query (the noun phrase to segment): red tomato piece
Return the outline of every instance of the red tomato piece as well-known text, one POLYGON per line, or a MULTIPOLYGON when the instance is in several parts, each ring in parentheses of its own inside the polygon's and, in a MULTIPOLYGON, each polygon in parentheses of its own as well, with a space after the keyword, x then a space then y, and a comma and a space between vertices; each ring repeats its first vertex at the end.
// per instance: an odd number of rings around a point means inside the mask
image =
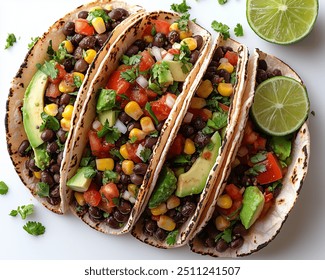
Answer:
POLYGON ((157 93, 147 88, 145 89, 148 99, 150 100, 154 100, 158 95, 157 93))
POLYGON ((234 66, 238 65, 237 64, 238 58, 238 54, 235 52, 231 51, 227 51, 224 57, 228 59, 229 63, 233 65, 234 66))
POLYGON ((91 36, 95 34, 95 30, 93 26, 89 24, 89 23, 86 19, 80 18, 79 18, 75 20, 75 31, 76 33, 88 36, 91 36))
POLYGON ((166 104, 166 100, 168 95, 173 97, 175 99, 177 98, 176 95, 168 93, 167 94, 163 96, 159 99, 150 103, 152 110, 156 116, 158 120, 158 121, 162 121, 168 118, 170 111, 171 113, 171 108, 166 104))
POLYGON ((155 64, 155 60, 154 59, 147 50, 145 50, 141 53, 141 57, 139 65, 139 70, 140 72, 144 72, 148 70, 155 64))
POLYGON ((145 90, 143 88, 139 87, 133 87, 130 94, 130 100, 135 101, 143 108, 146 104, 148 101, 148 97, 145 90))
POLYGON ((59 86, 58 84, 50 83, 49 83, 47 87, 45 95, 48 97, 52 98, 56 98, 62 94, 59 90, 59 86))
POLYGON ((236 185, 232 184, 228 184, 225 188, 226 193, 233 199, 231 200, 242 200, 242 193, 241 193, 239 188, 236 185))
POLYGON ((237 211, 241 208, 242 204, 242 200, 233 200, 233 204, 232 204, 231 208, 228 209, 224 209, 218 206, 217 207, 218 211, 225 216, 226 216, 231 220, 232 220, 236 219, 240 212, 241 211, 237 211))
POLYGON ((220 102, 218 102, 219 107, 225 112, 228 112, 229 110, 229 106, 226 105, 220 102))
MULTIPOLYGON (((129 88, 131 85, 132 84, 121 77, 121 73, 124 71, 117 70, 113 72, 109 78, 108 82, 106 86, 107 89, 111 89, 115 90, 117 95, 122 94, 126 93, 126 92, 129 88)), ((117 96, 117 100, 120 101, 122 100, 118 100, 118 96, 117 96)))
POLYGON ((170 23, 166 21, 162 20, 153 20, 151 24, 146 27, 143 33, 143 37, 146 36, 150 35, 153 36, 153 33, 162 33, 166 35, 168 35, 170 26, 170 23))
POLYGON ((273 153, 269 152, 267 155, 267 159, 260 164, 264 164, 266 168, 266 171, 258 174, 256 178, 257 178, 257 182, 262 185, 271 183, 276 181, 282 179, 283 175, 282 174, 282 170, 275 155, 273 153))
POLYGON ((109 153, 112 147, 114 147, 114 144, 107 143, 104 138, 100 138, 98 137, 97 132, 90 130, 88 134, 90 146, 91 150, 93 155, 99 158, 104 158, 109 156, 110 155, 109 153))
POLYGON ((116 206, 116 203, 114 202, 114 198, 118 198, 119 196, 119 191, 115 183, 110 182, 110 183, 107 184, 102 186, 99 191, 102 196, 103 198, 104 196, 104 201, 106 198, 108 205, 108 206, 112 207, 116 206))
POLYGON ((259 136, 255 142, 253 144, 254 149, 257 153, 257 151, 261 151, 265 150, 267 140, 265 139, 267 138, 264 138, 260 136, 259 136))
POLYGON ((127 152, 129 156, 129 157, 133 162, 137 163, 141 163, 142 161, 137 155, 136 153, 138 148, 139 144, 135 143, 131 143, 127 142, 126 145, 127 152))
POLYGON ((57 71, 57 75, 56 78, 52 79, 54 78, 48 77, 48 80, 52 83, 56 84, 60 83, 63 78, 64 78, 67 73, 62 65, 58 63, 57 64, 56 62, 55 67, 57 71))
POLYGON ((88 204, 95 207, 98 206, 102 199, 100 192, 94 188, 90 187, 83 195, 86 202, 88 204))
POLYGON ((174 157, 179 155, 182 154, 183 150, 184 150, 185 138, 182 134, 177 134, 176 138, 175 138, 171 147, 168 152, 168 157, 174 157))

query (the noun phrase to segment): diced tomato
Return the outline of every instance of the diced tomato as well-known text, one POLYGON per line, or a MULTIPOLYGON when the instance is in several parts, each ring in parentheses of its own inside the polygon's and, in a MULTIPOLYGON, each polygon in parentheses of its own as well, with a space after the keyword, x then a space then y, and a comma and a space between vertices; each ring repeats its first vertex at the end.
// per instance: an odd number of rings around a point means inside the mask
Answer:
POLYGON ((152 101, 153 100, 159 95, 155 92, 147 88, 145 89, 148 99, 152 101))
POLYGON ((212 154, 210 151, 207 151, 203 153, 202 156, 204 159, 209 160, 211 158, 212 154))
POLYGON ((169 114, 171 111, 171 109, 166 103, 167 96, 169 95, 176 99, 176 95, 168 93, 167 94, 163 96, 159 99, 155 101, 150 102, 151 107, 153 112, 156 116, 158 120, 158 121, 162 121, 168 118, 169 114))
POLYGON ((226 193, 233 199, 231 200, 242 200, 242 193, 241 193, 239 188, 236 185, 232 184, 228 184, 225 188, 226 193))
POLYGON ((95 34, 95 30, 93 26, 89 24, 89 23, 86 19, 80 18, 79 18, 75 20, 75 32, 79 34, 81 34, 87 36, 91 36, 95 34))
POLYGON ((255 140, 256 142, 259 137, 259 134, 256 132, 252 131, 250 134, 244 133, 243 140, 242 139, 243 143, 243 144, 247 145, 251 145, 254 144, 255 140))
POLYGON ((148 25, 145 29, 143 33, 143 36, 152 35, 152 33, 153 29, 156 33, 162 33, 166 35, 168 35, 170 26, 170 23, 166 21, 162 20, 153 20, 151 25, 148 25))
POLYGON ((114 144, 107 143, 104 138, 99 138, 97 134, 97 132, 90 130, 88 134, 90 146, 91 150, 93 155, 99 158, 104 158, 109 156, 110 154, 109 155, 110 150, 114 147, 114 144))
POLYGON ((55 64, 55 69, 57 70, 57 74, 56 78, 52 79, 54 78, 48 77, 48 80, 52 83, 56 84, 60 83, 63 78, 64 78, 67 73, 62 65, 58 63, 55 64))
POLYGON ((95 207, 98 206, 101 201, 102 200, 101 195, 97 189, 95 184, 91 183, 91 184, 87 191, 85 191, 83 195, 86 202, 88 204, 95 207))
POLYGON ((224 57, 228 59, 229 63, 233 65, 234 66, 236 66, 237 65, 238 57, 237 53, 232 51, 227 51, 224 57))
POLYGON ((268 202, 272 200, 273 198, 273 193, 271 192, 266 193, 264 194, 265 202, 268 202))
POLYGON ((148 97, 145 90, 143 88, 139 87, 133 87, 130 91, 130 100, 135 101, 139 104, 142 109, 146 104, 148 101, 148 97))
POLYGON ((188 112, 192 113, 194 118, 198 116, 200 116, 206 123, 210 117, 206 110, 202 109, 189 108, 188 111, 188 112))
POLYGON ((47 87, 45 95, 48 97, 52 98, 56 98, 62 94, 59 90, 59 86, 58 84, 50 83, 49 83, 47 87))
POLYGON ((282 179, 283 175, 282 174, 282 170, 278 161, 275 155, 271 152, 269 152, 266 159, 260 164, 264 164, 266 168, 266 171, 258 174, 256 178, 257 178, 257 182, 262 185, 271 183, 276 181, 282 179))
POLYGON ((178 49, 170 48, 168 51, 168 53, 175 55, 176 54, 180 54, 180 50, 178 49))
POLYGON ((115 183, 110 182, 110 183, 107 184, 102 186, 99 191, 103 198, 107 200, 108 205, 113 207, 116 206, 116 202, 113 200, 119 197, 119 191, 115 183))
MULTIPOLYGON (((121 77, 121 73, 124 71, 117 70, 113 72, 109 78, 108 82, 106 86, 107 89, 112 89, 116 91, 117 95, 126 93, 126 92, 129 88, 131 85, 132 84, 121 77)), ((121 101, 121 99, 119 100, 118 98, 122 98, 117 96, 117 101, 121 101)))
POLYGON ((175 138, 171 147, 168 152, 168 156, 169 158, 174 157, 179 155, 183 152, 185 141, 185 140, 184 136, 181 134, 177 134, 176 138, 175 138))
POLYGON ((147 50, 145 50, 141 53, 141 57, 139 65, 139 70, 140 72, 144 72, 148 70, 155 64, 155 60, 154 59, 147 50))
POLYGON ((104 211, 104 212, 108 213, 112 213, 113 209, 114 209, 115 205, 113 205, 109 204, 109 202, 105 200, 106 201, 101 200, 101 201, 97 207, 104 211))
POLYGON ((267 139, 260 136, 258 136, 257 140, 253 143, 253 147, 256 152, 260 151, 265 150, 267 140, 265 140, 267 139))
POLYGON ((228 219, 232 220, 236 219, 240 212, 239 209, 241 208, 242 204, 242 200, 233 200, 232 206, 228 209, 224 209, 218 206, 217 205, 217 210, 222 214, 228 217, 228 219))
POLYGON ((218 102, 219 107, 225 112, 228 112, 229 110, 229 106, 226 105, 220 102, 218 102))
POLYGON ((137 155, 136 153, 139 146, 139 144, 135 143, 131 143, 127 142, 126 145, 127 152, 129 156, 129 157, 133 162, 137 163, 141 163, 142 161, 137 155))

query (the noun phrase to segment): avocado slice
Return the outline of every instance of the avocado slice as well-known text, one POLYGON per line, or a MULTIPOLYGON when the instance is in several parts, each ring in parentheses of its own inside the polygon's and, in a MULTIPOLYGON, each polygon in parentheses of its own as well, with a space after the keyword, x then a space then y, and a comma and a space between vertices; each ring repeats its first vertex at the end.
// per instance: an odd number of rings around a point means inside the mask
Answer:
POLYGON ((168 66, 174 81, 179 82, 184 82, 190 71, 190 66, 181 62, 182 61, 164 61, 168 66), (186 70, 184 74, 184 67, 186 67, 187 71, 186 70))
POLYGON ((87 178, 87 173, 92 172, 93 172, 93 168, 89 166, 85 167, 83 167, 79 168, 74 176, 67 181, 67 186, 71 189, 78 192, 83 192, 87 191, 91 183, 92 179, 93 178, 87 178))
POLYGON ((260 215, 263 209, 265 200, 264 196, 260 190, 255 186, 250 186, 245 189, 245 191, 243 197, 243 204, 242 208, 240 212, 240 219, 245 228, 248 229, 251 227, 260 215))
POLYGON ((107 120, 109 124, 109 127, 113 127, 115 124, 117 120, 117 116, 118 112, 116 111, 110 110, 106 110, 108 111, 105 111, 98 113, 98 118, 99 120, 102 125, 106 125, 105 124, 107 120))
POLYGON ((215 132, 211 138, 211 142, 204 148, 199 158, 197 159, 189 170, 178 177, 177 188, 175 194, 179 197, 184 197, 189 195, 201 193, 204 188, 206 184, 206 181, 219 153, 219 150, 221 146, 221 138, 219 133, 215 132), (210 154, 209 158, 204 157, 207 153, 211 153, 210 154))
POLYGON ((38 70, 33 77, 28 86, 25 92, 24 99, 24 104, 22 109, 23 115, 23 120, 24 128, 31 146, 33 148, 39 147, 44 142, 41 138, 41 132, 39 128, 43 122, 41 115, 43 111, 44 107, 44 96, 48 81, 47 75, 40 70, 38 70))

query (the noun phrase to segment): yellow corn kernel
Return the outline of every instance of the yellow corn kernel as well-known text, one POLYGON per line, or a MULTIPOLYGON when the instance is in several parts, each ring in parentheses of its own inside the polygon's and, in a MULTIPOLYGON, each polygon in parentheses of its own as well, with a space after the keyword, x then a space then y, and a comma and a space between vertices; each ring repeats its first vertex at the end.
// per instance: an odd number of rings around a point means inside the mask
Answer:
POLYGON ((79 192, 74 192, 74 196, 78 204, 78 205, 82 206, 86 205, 86 201, 85 201, 83 193, 79 192))
POLYGON ((154 131, 155 131, 155 127, 153 122, 151 118, 147 116, 146 117, 142 117, 140 120, 141 129, 146 133, 150 133, 154 131))
POLYGON ((129 155, 126 147, 126 144, 123 144, 120 148, 119 153, 120 151, 121 156, 125 159, 129 159, 129 155))
POLYGON ((111 4, 106 4, 104 7, 104 9, 108 11, 112 11, 113 9, 113 5, 111 4))
POLYGON ((72 82, 72 84, 69 83, 68 84, 66 80, 61 80, 60 84, 59 85, 59 91, 62 93, 70 93, 75 91, 75 86, 72 82))
POLYGON ((224 62, 222 63, 218 66, 218 70, 221 70, 222 69, 226 71, 231 74, 234 70, 234 66, 230 63, 228 62, 224 62))
POLYGON ((218 91, 220 95, 227 97, 231 95, 233 92, 233 87, 231 83, 219 83, 217 88, 217 92, 218 91))
POLYGON ((134 162, 131 160, 123 160, 122 165, 122 170, 126 175, 130 175, 133 174, 134 162))
POLYGON ((66 40, 62 42, 63 45, 66 50, 69 54, 73 53, 74 49, 74 47, 72 43, 70 42, 72 41, 66 40))
POLYGON ((208 98, 209 96, 213 91, 213 86, 211 81, 209 80, 204 80, 200 85, 197 91, 197 95, 202 98, 208 98))
POLYGON ((196 150, 194 142, 189 138, 188 137, 185 141, 184 149, 184 153, 188 155, 190 155, 194 154, 196 150))
POLYGON ((217 216, 215 220, 215 224, 216 228, 220 231, 223 231, 230 226, 230 221, 228 221, 225 217, 220 215, 221 216, 217 216))
POLYGON ((163 229, 167 231, 172 231, 176 228, 176 224, 174 220, 168 216, 166 215, 161 215, 158 222, 157 223, 158 227, 163 229))
POLYGON ((71 120, 72 114, 73 114, 74 106, 70 104, 68 105, 64 108, 63 114, 62 112, 62 117, 68 120, 71 120))
POLYGON ((196 49, 197 47, 197 43, 196 39, 192 38, 194 37, 189 37, 187 38, 186 38, 181 41, 181 45, 185 45, 184 44, 188 46, 189 50, 192 51, 196 49))
POLYGON ((60 120, 60 122, 61 128, 65 131, 69 131, 71 127, 71 120, 63 118, 60 120))
POLYGON ((105 32, 106 30, 106 26, 104 21, 102 17, 95 17, 91 22, 95 30, 98 34, 101 34, 105 32))
POLYGON ((33 174, 35 178, 40 179, 41 179, 41 172, 39 171, 34 171, 33 174))
POLYGON ((139 188, 137 185, 133 184, 128 184, 128 191, 131 195, 131 196, 135 198, 137 195, 139 188))
POLYGON ((88 11, 91 12, 98 10, 102 10, 102 7, 100 6, 94 6, 96 7, 93 7, 88 11))
POLYGON ((93 61, 97 53, 94 49, 88 49, 85 53, 84 57, 83 57, 85 61, 89 64, 91 64, 93 61))
POLYGON ((169 28, 169 31, 179 31, 179 26, 177 22, 175 22, 171 24, 169 28))
POLYGON ((161 203, 161 204, 154 208, 150 209, 152 215, 157 216, 165 214, 168 210, 166 204, 167 203, 161 203))
POLYGON ((130 132, 129 135, 129 139, 135 139, 136 141, 140 141, 144 139, 145 139, 145 138, 147 134, 143 131, 137 128, 133 128, 130 132))
POLYGON ((46 105, 44 108, 44 112, 48 115, 52 116, 56 116, 58 113, 58 105, 54 103, 53 103, 46 105))
POLYGON ((197 97, 193 97, 191 101, 190 108, 195 109, 201 109, 205 107, 206 105, 206 100, 203 98, 197 97))
POLYGON ((73 72, 73 76, 76 77, 80 78, 81 84, 83 82, 84 78, 85 77, 83 73, 77 72, 73 72))
POLYGON ((143 37, 143 40, 147 43, 152 43, 154 39, 153 36, 149 35, 147 35, 143 37))
POLYGON ((135 120, 138 120, 143 114, 143 112, 141 108, 138 103, 134 101, 131 101, 127 103, 124 109, 125 113, 129 115, 129 116, 135 120))
POLYGON ((217 200, 217 205, 223 209, 228 209, 232 207, 232 204, 233 202, 231 198, 228 194, 224 194, 220 196, 217 200))
POLYGON ((99 159, 96 159, 96 166, 97 170, 102 171, 109 170, 113 170, 114 168, 114 160, 111 158, 103 158, 99 159))
POLYGON ((179 206, 180 204, 180 198, 174 195, 170 196, 172 197, 169 197, 166 203, 167 205, 167 209, 173 209, 179 206))
POLYGON ((212 111, 206 108, 203 108, 202 110, 207 117, 208 119, 212 119, 212 115, 213 115, 212 111))
POLYGON ((188 30, 184 31, 183 30, 179 32, 180 38, 180 40, 182 40, 186 38, 192 37, 193 34, 192 31, 188 30))

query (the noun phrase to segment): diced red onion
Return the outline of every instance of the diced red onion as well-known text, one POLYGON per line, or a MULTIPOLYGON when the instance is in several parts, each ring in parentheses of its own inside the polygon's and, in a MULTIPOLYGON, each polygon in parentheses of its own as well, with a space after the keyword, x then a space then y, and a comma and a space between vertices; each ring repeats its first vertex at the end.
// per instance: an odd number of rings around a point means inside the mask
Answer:
POLYGON ((140 144, 139 145, 136 151, 136 154, 139 158, 143 160, 143 159, 141 155, 142 151, 146 148, 140 144))
POLYGON ((136 200, 134 197, 130 196, 129 201, 130 203, 135 204, 136 200))
POLYGON ((147 88, 149 83, 148 81, 144 76, 140 75, 136 78, 136 82, 143 88, 147 88))
POLYGON ((126 190, 125 190, 122 195, 122 198, 126 200, 129 200, 131 196, 130 192, 126 190))
POLYGON ((228 59, 226 58, 222 58, 218 61, 221 63, 227 63, 228 61, 228 59))
POLYGON ((175 103, 175 99, 170 95, 167 95, 166 100, 166 105, 170 108, 172 108, 175 103))
POLYGON ((189 112, 187 112, 183 120, 184 123, 190 123, 191 122, 193 118, 193 114, 189 112))
POLYGON ((173 61, 174 55, 170 53, 167 53, 163 58, 164 61, 173 61))
POLYGON ((172 47, 173 49, 180 50, 181 46, 181 44, 176 42, 172 45, 172 47))
POLYGON ((93 130, 97 131, 101 130, 102 126, 101 122, 99 120, 95 120, 92 124, 92 126, 93 130))
POLYGON ((127 127, 123 124, 125 123, 122 123, 118 118, 114 126, 115 127, 123 134, 125 134, 127 131, 127 127))
POLYGON ((155 57, 156 61, 161 61, 162 59, 161 51, 159 47, 155 46, 154 45, 151 49, 152 55, 155 57))

